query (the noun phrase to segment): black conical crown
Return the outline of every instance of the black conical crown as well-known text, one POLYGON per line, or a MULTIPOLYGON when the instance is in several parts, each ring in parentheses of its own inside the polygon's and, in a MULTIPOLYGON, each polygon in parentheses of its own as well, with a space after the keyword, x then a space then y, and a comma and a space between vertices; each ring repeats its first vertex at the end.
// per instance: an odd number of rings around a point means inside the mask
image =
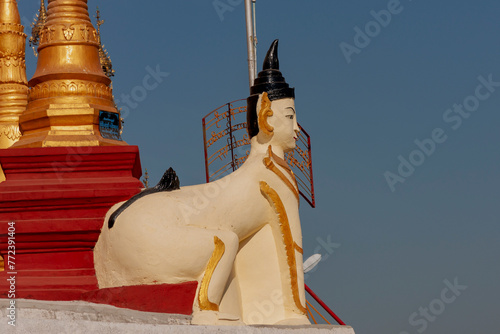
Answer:
POLYGON ((289 86, 279 69, 278 48, 278 40, 276 39, 271 45, 266 55, 263 65, 263 69, 259 74, 250 90, 251 95, 257 95, 267 91, 270 101, 285 98, 295 98, 294 89, 289 87, 289 86))
POLYGON ((279 69, 278 48, 278 39, 275 39, 271 45, 266 55, 263 65, 263 69, 254 81, 254 85, 250 89, 250 95, 247 99, 247 128, 250 138, 258 134, 259 131, 256 110, 258 98, 260 94, 267 92, 270 101, 287 98, 295 98, 294 88, 290 88, 288 83, 286 83, 285 79, 279 69))
POLYGON ((267 53, 263 65, 263 70, 268 70, 272 69, 279 70, 278 48, 278 46, 279 40, 277 39, 271 44, 270 48, 267 53))

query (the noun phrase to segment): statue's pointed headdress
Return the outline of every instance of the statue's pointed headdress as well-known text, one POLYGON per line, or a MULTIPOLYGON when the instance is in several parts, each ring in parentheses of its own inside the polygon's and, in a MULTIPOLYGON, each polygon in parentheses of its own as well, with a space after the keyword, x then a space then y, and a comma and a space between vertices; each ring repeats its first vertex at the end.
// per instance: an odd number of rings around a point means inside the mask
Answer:
POLYGON ((295 98, 294 89, 289 87, 279 69, 278 48, 278 40, 276 39, 271 45, 268 51, 263 64, 263 69, 255 80, 254 84, 251 88, 251 95, 257 95, 267 91, 268 96, 271 101, 284 98, 295 98))
POLYGON ((294 88, 290 88, 289 84, 286 81, 279 69, 278 48, 278 40, 276 39, 271 45, 266 55, 263 65, 263 69, 254 81, 254 85, 250 89, 251 96, 247 98, 247 130, 251 138, 259 133, 256 111, 257 103, 260 94, 267 92, 270 101, 287 98, 295 98, 294 88))

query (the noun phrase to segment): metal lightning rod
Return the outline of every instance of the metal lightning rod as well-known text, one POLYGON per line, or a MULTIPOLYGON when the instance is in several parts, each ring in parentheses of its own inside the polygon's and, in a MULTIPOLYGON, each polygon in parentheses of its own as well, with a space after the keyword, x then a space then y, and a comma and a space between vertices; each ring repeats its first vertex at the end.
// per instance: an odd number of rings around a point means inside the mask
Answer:
POLYGON ((256 0, 245 0, 246 29, 247 33, 248 64, 249 74, 249 86, 252 87, 257 74, 257 67, 256 46, 257 42, 256 31, 256 27, 255 10, 256 0))

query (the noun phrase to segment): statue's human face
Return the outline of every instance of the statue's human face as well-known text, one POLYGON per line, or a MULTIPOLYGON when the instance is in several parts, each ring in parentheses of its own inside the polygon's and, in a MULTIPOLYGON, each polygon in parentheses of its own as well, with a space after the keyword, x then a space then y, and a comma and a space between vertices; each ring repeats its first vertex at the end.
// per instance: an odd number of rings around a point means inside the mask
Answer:
POLYGON ((295 148, 299 130, 296 118, 296 114, 294 100, 293 98, 286 98, 284 99, 274 100, 271 104, 271 109, 273 112, 273 116, 268 117, 267 122, 274 128, 273 132, 273 136, 270 144, 282 147, 283 151, 286 152, 293 150, 295 148))

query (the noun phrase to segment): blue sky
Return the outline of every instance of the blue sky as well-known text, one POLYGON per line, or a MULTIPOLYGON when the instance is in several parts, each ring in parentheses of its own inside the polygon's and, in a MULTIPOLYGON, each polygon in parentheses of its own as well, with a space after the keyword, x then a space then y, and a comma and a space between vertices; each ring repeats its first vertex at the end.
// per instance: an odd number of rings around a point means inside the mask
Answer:
MULTIPOLYGON (((358 333, 498 333, 500 228, 499 223, 500 63, 500 5, 499 1, 362 0, 312 1, 257 1, 257 26, 259 67, 271 41, 279 37, 281 70, 289 83, 296 88, 297 119, 312 137, 317 209, 310 209, 304 201, 301 210, 305 255, 321 252, 325 258, 305 281, 358 333), (340 45, 357 51, 346 57, 340 45), (402 160, 418 166, 398 168, 402 160), (386 180, 387 172, 392 173, 393 189, 386 180), (428 155, 415 141, 427 143, 428 155), (392 12, 390 22, 382 10, 392 12), (461 112, 454 111, 456 105, 464 105, 461 112), (454 293, 448 284, 460 286, 454 293), (355 36, 360 29, 366 38, 355 36), (376 23, 375 15, 384 23, 376 23)), ((201 118, 224 103, 248 96, 244 11, 243 0, 220 0, 232 9, 218 15, 212 0, 157 1, 145 0, 138 2, 88 0, 92 13, 98 5, 106 22, 102 27, 102 38, 117 71, 113 81, 115 97, 130 94, 148 73, 147 67, 169 73, 145 98, 134 102, 125 120, 124 140, 140 147, 142 166, 150 172, 151 182, 155 184, 170 165, 178 172, 182 186, 204 182, 204 164, 201 118)), ((22 17, 29 22, 37 9, 39 1, 18 0, 22 17)), ((35 59, 28 51, 28 77, 34 73, 35 59)))

